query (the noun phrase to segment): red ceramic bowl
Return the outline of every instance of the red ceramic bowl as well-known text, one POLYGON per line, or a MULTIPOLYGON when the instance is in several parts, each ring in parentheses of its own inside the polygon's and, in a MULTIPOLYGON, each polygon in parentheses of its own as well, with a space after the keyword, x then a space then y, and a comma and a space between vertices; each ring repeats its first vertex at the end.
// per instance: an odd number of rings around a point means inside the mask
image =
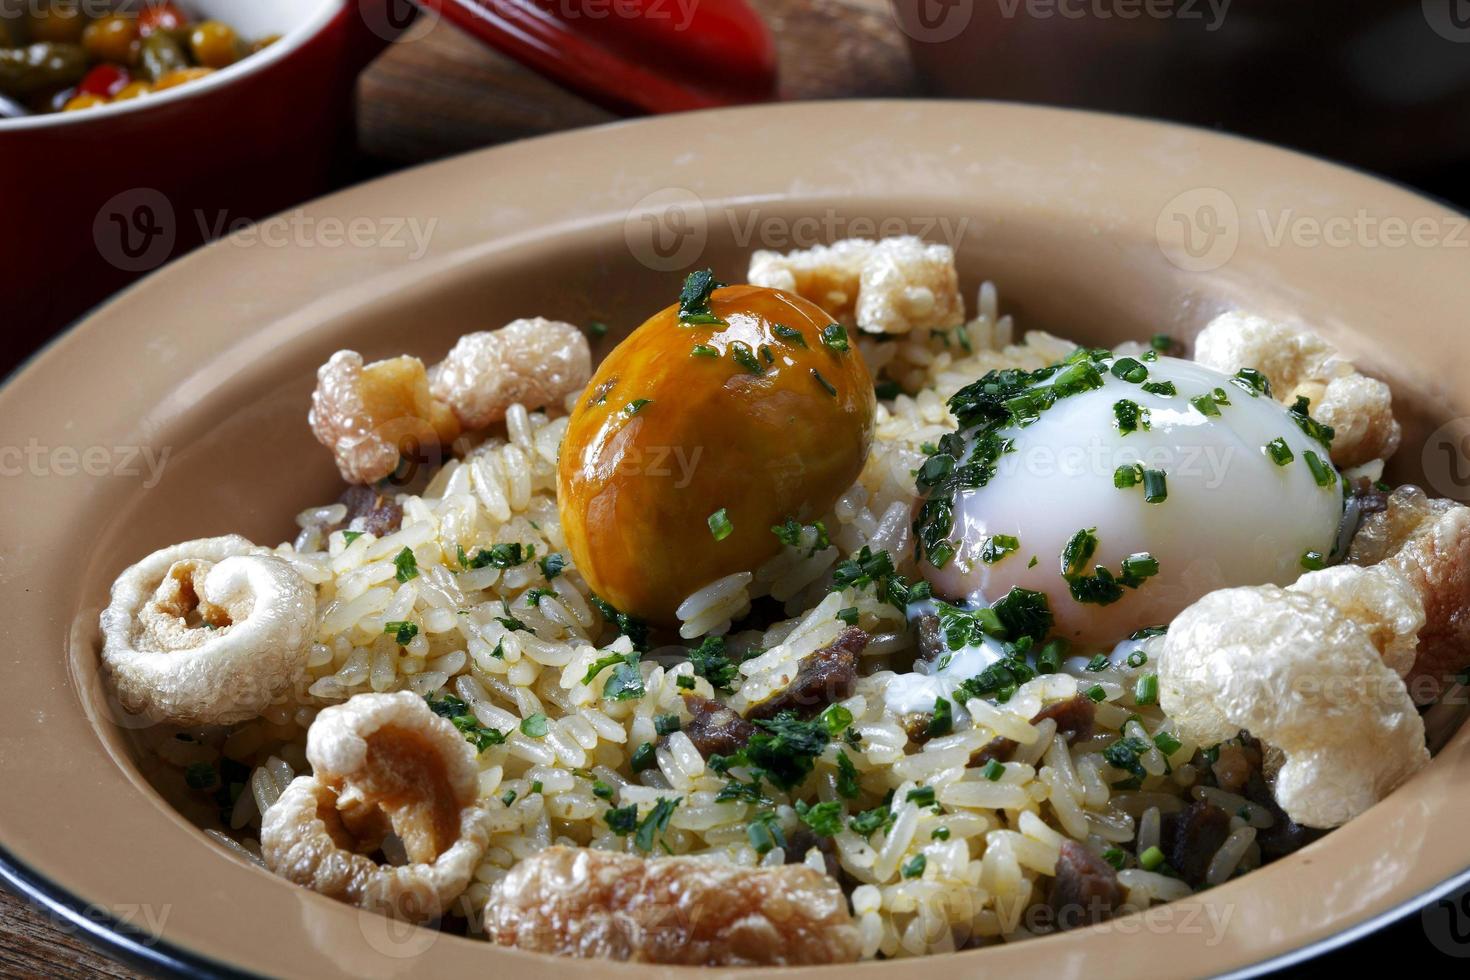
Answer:
POLYGON ((282 35, 271 47, 209 77, 144 98, 84 111, 0 120, 0 288, 10 354, 0 357, 1 368, 107 295, 203 241, 221 236, 244 220, 271 213, 321 192, 351 133, 353 83, 360 69, 396 34, 388 0, 190 0, 190 12, 231 23, 246 37, 282 35))

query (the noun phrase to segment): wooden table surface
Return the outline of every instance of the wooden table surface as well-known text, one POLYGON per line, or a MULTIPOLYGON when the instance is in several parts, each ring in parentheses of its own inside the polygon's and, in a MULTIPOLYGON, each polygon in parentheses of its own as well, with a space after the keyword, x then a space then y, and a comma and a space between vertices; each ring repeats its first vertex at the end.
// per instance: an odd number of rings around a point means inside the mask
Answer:
MULTIPOLYGON (((410 32, 410 40, 390 48, 361 78, 359 86, 359 144, 367 161, 362 172, 369 175, 498 143, 613 120, 615 116, 568 93, 440 21, 410 32)), ((901 37, 882 0, 750 0, 766 18, 777 39, 784 97, 795 99, 915 95, 918 88, 901 37)), ((133 978, 142 975, 96 951, 64 923, 0 888, 0 977, 133 978)))

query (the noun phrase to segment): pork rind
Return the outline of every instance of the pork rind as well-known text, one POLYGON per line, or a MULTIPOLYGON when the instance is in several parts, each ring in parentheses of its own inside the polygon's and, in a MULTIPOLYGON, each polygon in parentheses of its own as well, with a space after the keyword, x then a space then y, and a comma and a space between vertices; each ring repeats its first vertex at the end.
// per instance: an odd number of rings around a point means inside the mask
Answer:
POLYGON ((263 860, 274 873, 329 897, 406 921, 427 922, 439 917, 466 888, 485 850, 489 835, 488 814, 477 802, 478 772, 472 748, 450 722, 434 714, 424 700, 407 691, 393 694, 361 694, 321 712, 308 731, 307 754, 314 774, 296 778, 264 815, 261 840, 263 860), (396 867, 373 858, 391 833, 401 841, 409 863, 396 867))
POLYGON ((495 331, 471 333, 460 338, 445 360, 431 370, 431 389, 434 396, 451 406, 461 425, 468 430, 482 429, 502 420, 511 404, 521 403, 529 407, 559 406, 568 394, 581 390, 591 376, 591 350, 583 332, 572 324, 540 318, 518 319, 495 331))
POLYGON ((257 717, 265 707, 290 690, 305 674, 307 653, 315 631, 316 591, 287 563, 238 535, 191 541, 157 551, 123 572, 114 584, 110 604, 101 614, 102 662, 123 708, 153 721, 192 725, 231 724, 257 717))
POLYGON ((946 245, 926 243, 914 235, 877 240, 853 239, 786 254, 764 250, 753 253, 747 277, 752 284, 794 292, 823 308, 839 322, 871 333, 904 334, 916 329, 949 329, 965 321, 964 303, 959 291, 953 249, 946 245))
POLYGON ((1410 674, 1410 689, 1421 703, 1434 700, 1444 688, 1448 677, 1470 666, 1470 508, 1450 500, 1429 498, 1421 488, 1407 485, 1397 488, 1387 499, 1386 509, 1364 517, 1349 551, 1348 561, 1354 565, 1387 566, 1403 574, 1414 588, 1424 607, 1426 622, 1419 634, 1418 650, 1410 674))
POLYGON ((1327 342, 1309 331, 1241 312, 1230 312, 1214 318, 1195 340, 1195 361, 1230 375, 1247 366, 1263 372, 1271 382, 1273 393, 1283 404, 1292 404, 1299 396, 1308 398, 1313 418, 1334 428, 1331 458, 1339 467, 1350 467, 1390 457, 1400 445, 1401 427, 1393 416, 1391 392, 1385 383, 1362 375, 1327 342))
POLYGON ((451 407, 431 394, 427 370, 418 358, 403 356, 366 365, 356 351, 338 351, 319 371, 308 420, 317 439, 332 452, 343 479, 350 484, 371 484, 394 473, 404 452, 417 452, 449 446, 459 434, 460 426, 451 407))
POLYGON ((1297 585, 1225 589, 1210 593, 1178 615, 1169 628, 1159 668, 1161 706, 1187 738, 1209 746, 1247 730, 1264 741, 1282 758, 1274 789, 1278 803, 1296 823, 1321 828, 1338 826, 1367 810, 1429 761, 1423 723, 1393 663, 1401 663, 1424 618, 1415 593, 1395 570, 1344 567, 1305 575, 1297 585))
POLYGON ((704 858, 647 858, 587 849, 555 846, 522 861, 493 888, 485 913, 486 933, 498 944, 539 952, 601 959, 701 966, 792 966, 855 962, 860 954, 860 938, 839 885, 832 878, 799 864, 768 868, 743 868, 704 858))

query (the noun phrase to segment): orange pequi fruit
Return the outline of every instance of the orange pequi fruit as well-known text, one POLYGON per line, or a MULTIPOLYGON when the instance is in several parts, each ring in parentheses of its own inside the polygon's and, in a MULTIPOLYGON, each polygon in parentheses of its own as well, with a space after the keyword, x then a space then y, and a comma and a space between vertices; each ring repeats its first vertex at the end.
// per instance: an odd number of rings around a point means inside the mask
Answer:
POLYGON ((746 285, 722 287, 707 273, 694 273, 680 300, 647 320, 604 359, 572 413, 559 461, 558 498, 563 529, 574 561, 594 592, 619 610, 656 623, 673 624, 678 604, 696 590, 726 575, 754 569, 782 547, 771 528, 791 517, 807 523, 824 515, 861 472, 871 446, 876 402, 872 379, 855 345, 819 306, 788 292, 746 285))

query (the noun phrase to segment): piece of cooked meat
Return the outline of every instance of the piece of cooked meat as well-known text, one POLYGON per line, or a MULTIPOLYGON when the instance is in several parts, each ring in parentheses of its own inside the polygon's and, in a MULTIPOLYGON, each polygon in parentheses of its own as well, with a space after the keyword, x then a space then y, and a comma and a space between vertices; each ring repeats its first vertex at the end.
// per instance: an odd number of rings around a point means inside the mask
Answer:
POLYGON ((1170 866, 1183 880, 1196 887, 1204 884, 1210 863, 1231 832, 1231 815, 1217 805, 1201 800, 1196 800, 1179 813, 1166 816, 1161 825, 1161 846, 1170 866))
MULTIPOLYGON (((1054 720, 1057 724, 1057 731, 1069 744, 1079 738, 1085 738, 1092 733, 1096 711, 1095 703, 1085 695, 1077 695, 1072 698, 1054 703, 1045 707, 1029 720, 1033 725, 1045 719, 1054 720)), ((1019 746, 1017 741, 998 735, 972 754, 968 764, 970 768, 982 766, 991 761, 1005 762, 1009 760, 1019 746)))
POLYGON ((346 530, 370 533, 379 539, 400 529, 403 516, 402 508, 395 500, 396 493, 386 493, 372 486, 353 485, 348 487, 339 498, 339 502, 347 506, 347 513, 343 520, 327 530, 346 530))
POLYGON ((740 716, 737 712, 718 701, 695 694, 685 694, 684 701, 691 714, 691 719, 682 729, 703 757, 708 758, 712 755, 732 755, 744 747, 756 730, 755 726, 740 716))
POLYGON ((939 616, 931 612, 918 618, 917 623, 918 645, 919 651, 917 660, 935 663, 948 649, 939 616))
POLYGON ((1124 892, 1113 867, 1079 843, 1069 839, 1062 842, 1055 875, 1051 885, 1047 903, 1058 932, 1103 921, 1111 917, 1123 902, 1124 892))
POLYGON ((831 704, 851 696, 856 685, 858 658, 871 639, 864 630, 849 626, 830 644, 803 658, 799 663, 796 677, 784 690, 747 710, 746 717, 753 719, 771 719, 783 711, 794 710, 800 717, 810 718, 831 704))
POLYGON ((485 911, 486 934, 496 943, 537 952, 612 960, 700 966, 777 966, 846 963, 858 960, 861 940, 840 887, 834 879, 799 864, 768 868, 744 868, 705 858, 675 857, 645 858, 590 849, 554 846, 520 862, 493 887, 485 911))

